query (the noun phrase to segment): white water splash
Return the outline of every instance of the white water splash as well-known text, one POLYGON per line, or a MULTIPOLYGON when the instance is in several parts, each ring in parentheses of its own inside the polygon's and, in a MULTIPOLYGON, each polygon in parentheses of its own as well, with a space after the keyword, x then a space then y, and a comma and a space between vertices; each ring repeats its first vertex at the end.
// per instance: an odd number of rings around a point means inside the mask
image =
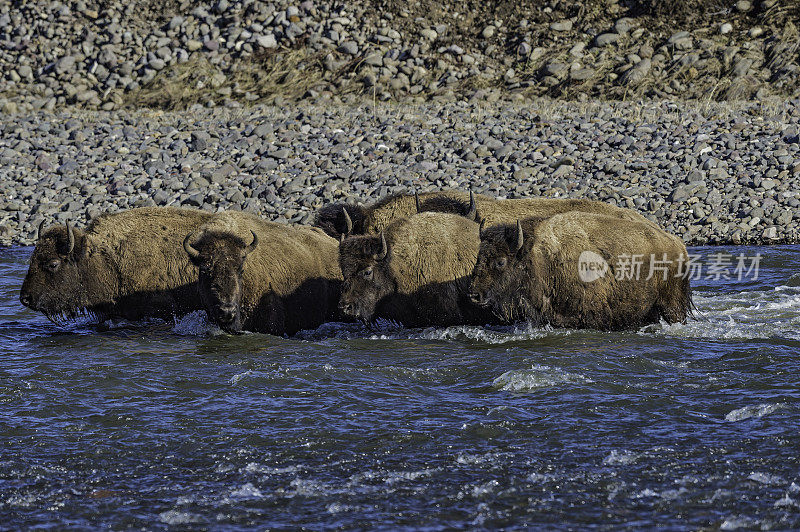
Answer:
MULTIPOLYGON (((415 338, 429 340, 472 341, 496 345, 505 343, 543 338, 553 333, 553 328, 539 328, 527 323, 522 323, 514 326, 500 327, 455 326, 442 329, 428 328, 413 336, 415 338)), ((560 334, 568 334, 568 331, 564 330, 560 334)))
MULTIPOLYGON (((663 322, 646 326, 639 330, 639 334, 650 336, 723 339, 766 339, 776 337, 800 340, 800 287, 780 286, 770 290, 729 293, 695 293, 694 300, 698 310, 697 316, 682 324, 668 324, 663 322)), ((370 329, 360 324, 326 324, 314 331, 300 333, 303 339, 321 339, 333 337, 341 339, 362 338, 374 340, 412 339, 469 342, 476 342, 497 345, 514 342, 537 340, 548 337, 575 334, 574 330, 546 327, 535 327, 528 323, 521 323, 510 326, 455 326, 443 328, 406 329, 389 322, 380 322, 376 328, 370 329)))
POLYGON ((305 469, 295 465, 277 468, 256 463, 251 461, 243 470, 243 472, 250 473, 254 473, 270 475, 292 473, 296 473, 305 469))
POLYGON ((285 496, 292 497, 298 496, 307 497, 317 497, 329 495, 346 493, 347 490, 337 489, 326 483, 320 482, 310 479, 303 479, 298 477, 292 480, 289 484, 289 490, 277 490, 283 492, 285 496))
POLYGON ((530 474, 527 478, 528 481, 534 483, 544 483, 553 481, 557 479, 556 475, 552 474, 544 474, 535 472, 530 474))
POLYGON ((467 485, 462 488, 456 496, 457 499, 462 500, 468 497, 476 498, 480 498, 493 493, 500 484, 498 481, 493 479, 485 483, 477 485, 467 485))
POLYGON ((496 480, 491 480, 485 483, 474 487, 472 491, 472 497, 479 497, 493 493, 500 483, 496 480))
POLYGON ((603 465, 617 466, 622 465, 628 465, 637 461, 641 455, 627 450, 612 450, 609 455, 602 460, 603 465))
POLYGON ((205 311, 195 311, 176 319, 175 324, 173 328, 173 332, 179 335, 186 336, 201 336, 216 333, 221 333, 221 330, 209 322, 205 311))
POLYGON ((776 403, 774 404, 767 404, 751 405, 736 409, 726 414, 725 421, 732 422, 736 422, 755 417, 759 418, 772 413, 779 409, 786 407, 786 404, 782 403, 776 403))
POLYGON ((159 514, 159 520, 163 523, 174 526, 174 525, 178 525, 201 523, 205 521, 200 515, 174 510, 169 510, 159 514))
POLYGON ((244 378, 254 374, 252 370, 247 370, 247 371, 234 375, 229 381, 230 384, 235 386, 236 385, 244 378))
POLYGON ((235 490, 233 490, 230 494, 232 498, 245 499, 259 498, 263 497, 262 492, 251 483, 247 483, 235 490))
POLYGON ((554 329, 550 327, 535 327, 527 322, 506 326, 454 326, 442 328, 433 327, 412 329, 405 328, 390 322, 382 321, 376 326, 369 328, 361 324, 343 323, 327 323, 312 331, 301 331, 295 337, 303 340, 350 339, 389 340, 419 340, 475 342, 497 345, 513 342, 541 339, 553 335, 566 336, 575 332, 567 329, 554 329))
POLYGON ((388 472, 384 481, 388 486, 399 482, 408 481, 413 481, 422 478, 426 478, 431 476, 435 473, 442 470, 439 468, 431 468, 418 471, 406 471, 388 472))
POLYGON ((227 473, 232 471, 236 469, 235 468, 232 464, 228 463, 218 463, 215 467, 214 471, 218 473, 227 473))
POLYGON ((742 528, 752 529, 757 528, 758 521, 752 518, 745 516, 731 516, 724 520, 720 526, 720 530, 736 530, 742 528))
POLYGON ((640 334, 689 338, 734 339, 765 339, 777 337, 800 340, 800 291, 797 287, 779 286, 772 290, 731 293, 696 293, 694 299, 699 312, 697 317, 689 320, 684 324, 661 324, 646 326, 640 330, 640 334))
POLYGON ((32 494, 20 494, 9 497, 6 501, 9 506, 15 506, 25 508, 33 507, 38 501, 38 497, 32 494))
POLYGON ((354 506, 345 504, 337 503, 333 503, 326 506, 326 511, 331 514, 338 514, 338 513, 355 511, 360 509, 358 506, 354 506))
POLYGON ((455 459, 456 463, 462 465, 469 465, 492 464, 497 463, 499 458, 503 456, 503 453, 491 452, 480 455, 464 453, 458 455, 455 459))
POLYGON ((782 477, 778 475, 774 475, 769 473, 757 472, 753 472, 747 477, 748 479, 762 484, 769 485, 779 485, 786 484, 787 481, 782 477))
POLYGON ((517 392, 523 392, 534 391, 541 388, 551 387, 561 384, 581 384, 592 383, 592 380, 580 374, 570 373, 560 369, 541 365, 534 365, 530 369, 518 370, 513 370, 506 372, 493 380, 492 386, 497 389, 504 391, 517 392))
POLYGON ((786 493, 783 497, 774 503, 774 507, 777 508, 781 507, 786 508, 796 508, 800 509, 800 503, 792 498, 786 493))
MULTIPOLYGON (((640 335, 684 338, 739 339, 766 339, 776 337, 800 340, 800 286, 780 286, 770 290, 735 292, 737 293, 698 292, 693 295, 698 311, 697 316, 682 324, 668 324, 664 322, 643 327, 638 331, 640 335)), ((420 340, 474 342, 496 345, 574 334, 575 330, 533 326, 529 323, 520 323, 509 326, 454 326, 442 328, 407 329, 386 320, 379 320, 371 329, 362 324, 344 323, 327 323, 312 331, 302 331, 297 337, 308 340, 343 339, 362 338, 372 340, 420 340)))

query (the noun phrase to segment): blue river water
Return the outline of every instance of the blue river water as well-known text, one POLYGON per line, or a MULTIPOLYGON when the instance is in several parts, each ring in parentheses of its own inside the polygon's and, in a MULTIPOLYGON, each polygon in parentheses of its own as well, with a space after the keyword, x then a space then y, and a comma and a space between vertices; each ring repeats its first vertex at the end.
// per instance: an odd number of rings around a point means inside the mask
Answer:
MULTIPOLYGON (((682 325, 659 324, 624 333, 538 329, 529 326, 370 330, 356 324, 329 324, 289 339, 257 334, 230 336, 209 325, 199 312, 172 322, 115 323, 102 327, 77 323, 62 329, 18 304, 18 296, 31 248, 0 249, 0 528, 225 529, 484 529, 534 527, 552 530, 599 529, 800 529, 800 246, 724 248, 730 254, 761 255, 758 278, 695 280, 696 319, 682 325)), ((693 253, 712 254, 719 248, 694 248, 693 253)))

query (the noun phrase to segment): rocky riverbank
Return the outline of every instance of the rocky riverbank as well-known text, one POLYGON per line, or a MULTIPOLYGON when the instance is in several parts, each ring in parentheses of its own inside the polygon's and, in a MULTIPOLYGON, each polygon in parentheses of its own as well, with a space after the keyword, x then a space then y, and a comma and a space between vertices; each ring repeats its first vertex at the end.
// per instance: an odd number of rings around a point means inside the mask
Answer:
POLYGON ((312 102, 352 103, 363 97, 379 101, 490 100, 509 94, 524 98, 544 96, 568 100, 693 99, 734 101, 773 96, 800 97, 800 40, 796 22, 800 19, 800 0, 704 0, 689 2, 676 0, 498 1, 382 0, 335 2, 328 0, 146 0, 125 3, 112 0, 81 0, 74 2, 32 0, 0 3, 0 110, 9 113, 59 109, 69 106, 88 109, 186 108, 194 104, 229 107, 303 99, 312 102))
POLYGON ((459 102, 349 107, 304 104, 288 107, 257 106, 244 110, 195 106, 186 112, 136 111, 73 111, 54 114, 44 112, 6 116, 0 126, 0 243, 32 244, 40 221, 83 224, 102 212, 148 205, 186 206, 210 210, 245 209, 282 222, 308 223, 315 209, 331 201, 370 201, 393 191, 462 188, 503 197, 537 196, 593 198, 637 209, 691 244, 722 243, 787 243, 800 241, 800 102, 730 104, 664 103, 608 103, 586 104, 536 100, 527 104, 459 102))

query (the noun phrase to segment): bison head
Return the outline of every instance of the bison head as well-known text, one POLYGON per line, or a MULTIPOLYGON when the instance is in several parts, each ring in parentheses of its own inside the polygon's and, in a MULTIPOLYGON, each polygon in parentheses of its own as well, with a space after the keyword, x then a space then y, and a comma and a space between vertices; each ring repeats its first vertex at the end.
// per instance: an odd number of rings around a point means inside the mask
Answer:
POLYGON ((365 231, 365 213, 363 207, 341 203, 327 205, 316 212, 313 225, 320 228, 328 235, 339 240, 344 236, 351 234, 363 234, 365 231))
POLYGON ((385 297, 396 292, 397 286, 389 268, 390 250, 384 234, 376 236, 356 236, 345 239, 340 243, 339 254, 340 266, 344 279, 339 308, 346 314, 368 323, 375 319, 378 305, 385 297))
POLYGON ((518 312, 520 295, 524 293, 527 262, 526 258, 531 246, 526 244, 522 226, 518 220, 516 226, 507 225, 495 226, 483 232, 476 265, 473 272, 470 291, 470 299, 478 305, 492 308, 502 319, 513 320, 518 312))
POLYGON ((242 329, 241 311, 242 279, 245 259, 256 248, 258 241, 256 234, 252 231, 252 241, 248 244, 241 238, 229 232, 208 230, 188 235, 184 241, 184 248, 191 260, 199 269, 199 292, 209 318, 221 328, 230 333, 239 333, 242 329))
POLYGON ((89 272, 87 253, 88 237, 80 230, 68 225, 64 226, 58 225, 43 231, 44 221, 39 227, 39 238, 30 260, 29 269, 23 283, 20 294, 21 303, 32 310, 39 311, 52 321, 57 322, 65 318, 73 318, 91 307, 92 301, 104 295, 94 293, 95 289, 92 278, 96 272, 89 272))

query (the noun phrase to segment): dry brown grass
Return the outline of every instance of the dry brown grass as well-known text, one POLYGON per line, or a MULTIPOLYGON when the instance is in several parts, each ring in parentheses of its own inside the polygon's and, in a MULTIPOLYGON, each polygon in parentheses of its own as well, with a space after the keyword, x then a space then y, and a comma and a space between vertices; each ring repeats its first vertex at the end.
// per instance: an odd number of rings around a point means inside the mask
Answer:
POLYGON ((776 73, 783 71, 788 65, 799 60, 798 51, 800 48, 800 33, 795 25, 792 21, 787 21, 783 28, 780 37, 770 44, 768 51, 768 59, 767 66, 773 73, 773 81, 775 81, 776 73))
MULTIPOLYGON (((312 89, 343 78, 357 66, 350 62, 337 72, 326 72, 323 64, 324 52, 312 52, 308 48, 288 49, 255 57, 250 61, 239 64, 233 71, 225 73, 202 56, 195 54, 186 63, 174 65, 162 71, 151 81, 139 89, 126 95, 124 103, 127 107, 146 107, 170 110, 185 108, 196 103, 204 104, 210 101, 216 101, 229 97, 239 100, 246 94, 250 93, 249 104, 271 102, 278 96, 291 100, 299 99, 312 89)), ((354 84, 347 84, 353 86, 339 86, 338 94, 351 93, 359 88, 354 84)))
MULTIPOLYGON (((377 99, 390 92, 397 101, 409 100, 407 91, 390 89, 386 79, 379 79, 377 87, 365 87, 360 73, 363 57, 353 58, 335 71, 325 70, 325 55, 330 52, 314 52, 299 41, 292 50, 283 48, 236 60, 231 68, 224 72, 197 53, 185 64, 168 67, 149 83, 132 93, 124 94, 124 106, 166 109, 185 108, 195 103, 219 102, 228 97, 248 105, 273 102, 279 97, 292 101, 301 99, 311 91, 330 91, 337 96, 359 95, 372 102, 372 109, 378 109, 377 99)), ((705 101, 750 99, 757 88, 765 86, 764 80, 751 77, 735 79, 730 74, 731 65, 723 65, 720 57, 702 57, 702 63, 681 66, 677 61, 669 61, 659 69, 655 66, 637 85, 627 85, 614 76, 622 74, 617 56, 636 53, 642 41, 623 39, 613 47, 598 53, 589 48, 584 53, 594 56, 593 60, 579 60, 595 70, 591 79, 576 81, 567 76, 552 87, 541 83, 543 65, 556 61, 569 64, 576 59, 568 53, 575 41, 554 41, 547 27, 554 14, 543 15, 539 3, 534 0, 522 0, 519 6, 509 0, 495 4, 502 12, 522 9, 542 16, 529 29, 531 46, 544 48, 544 53, 525 58, 516 54, 514 66, 519 80, 535 80, 533 86, 516 91, 524 96, 575 99, 594 98, 629 101, 657 97, 693 98, 705 101), (663 89, 674 82, 673 91, 663 89)), ((791 18, 800 14, 800 0, 780 2, 765 10, 757 6, 749 13, 736 13, 729 2, 722 0, 700 0, 694 3, 675 0, 632 0, 621 3, 608 0, 589 0, 582 5, 567 3, 558 7, 559 13, 578 12, 589 18, 596 17, 601 31, 608 29, 611 19, 610 4, 619 5, 619 15, 640 16, 637 24, 647 31, 643 37, 656 49, 678 26, 674 22, 691 15, 696 24, 700 13, 711 14, 723 8, 745 28, 749 25, 760 25, 771 37, 764 40, 766 60, 764 66, 772 72, 769 89, 777 94, 800 93, 800 89, 788 84, 792 80, 791 68, 800 61, 800 33, 791 18)), ((433 0, 423 0, 410 4, 401 0, 375 0, 391 12, 407 14, 396 19, 397 27, 415 27, 414 14, 423 11, 444 16, 449 10, 433 0)), ((479 42, 478 31, 483 26, 474 15, 490 9, 480 0, 468 0, 468 8, 454 23, 470 42, 479 42)), ((468 95, 477 89, 506 88, 501 73, 491 77, 480 75, 467 77, 444 88, 455 93, 468 95)), ((696 31, 723 48, 728 40, 716 34, 715 26, 696 31)), ((414 82, 425 85, 445 74, 431 65, 425 78, 414 82)), ((503 43, 504 53, 514 56, 518 43, 515 37, 503 43)), ((431 95, 427 90, 410 100, 431 95)), ((189 0, 165 0, 183 5, 189 0)), ((451 38, 448 34, 440 44, 446 44, 451 38)))
POLYGON ((260 61, 254 61, 252 65, 246 64, 237 69, 230 77, 230 81, 238 92, 242 94, 248 92, 257 96, 262 101, 278 95, 291 99, 298 99, 315 86, 323 82, 325 71, 322 61, 324 56, 324 52, 314 52, 304 48, 284 51, 262 57, 260 61))
POLYGON ((215 75, 221 75, 221 72, 203 57, 194 54, 186 63, 173 65, 162 71, 150 82, 140 88, 125 95, 124 104, 129 107, 145 107, 171 110, 186 107, 194 103, 204 103, 215 96, 213 79, 215 75))
POLYGON ((630 2, 633 14, 645 14, 661 18, 669 18, 675 20, 695 19, 700 16, 719 11, 729 8, 732 2, 721 0, 696 0, 692 1, 678 0, 635 0, 630 2))

